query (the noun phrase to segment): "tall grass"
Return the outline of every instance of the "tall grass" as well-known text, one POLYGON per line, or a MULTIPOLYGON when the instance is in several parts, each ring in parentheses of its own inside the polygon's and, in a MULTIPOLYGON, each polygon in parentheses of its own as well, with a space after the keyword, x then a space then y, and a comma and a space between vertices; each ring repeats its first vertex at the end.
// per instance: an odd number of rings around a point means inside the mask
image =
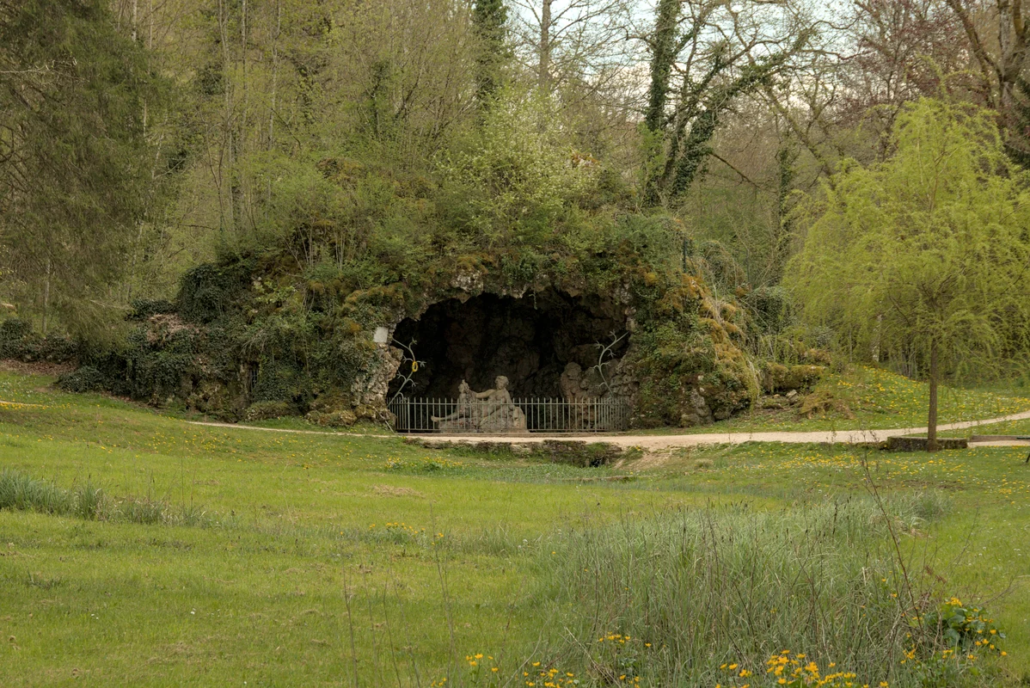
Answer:
MULTIPOLYGON (((934 629, 924 629, 916 620, 938 603, 944 593, 937 578, 922 571, 913 530, 944 512, 947 503, 931 493, 893 500, 881 506, 867 498, 797 507, 778 513, 752 513, 743 508, 730 511, 683 511, 641 521, 624 521, 616 527, 570 533, 536 566, 545 586, 539 595, 549 600, 547 651, 534 655, 546 666, 577 667, 598 684, 620 684, 640 678, 649 686, 777 685, 776 676, 766 674, 768 660, 786 651, 817 663, 821 670, 855 672, 855 685, 925 686, 925 670, 910 658, 914 647, 926 658, 944 647, 934 629), (891 531, 908 533, 909 542, 897 549, 891 531)), ((946 685, 991 685, 988 679, 957 664, 946 685)))
POLYGON ((38 479, 9 470, 0 471, 0 510, 7 509, 81 518, 87 520, 123 521, 144 524, 160 524, 198 526, 207 525, 210 520, 205 512, 194 505, 177 508, 163 501, 146 498, 129 497, 121 499, 110 498, 103 489, 87 482, 70 490, 65 490, 47 481, 38 479))

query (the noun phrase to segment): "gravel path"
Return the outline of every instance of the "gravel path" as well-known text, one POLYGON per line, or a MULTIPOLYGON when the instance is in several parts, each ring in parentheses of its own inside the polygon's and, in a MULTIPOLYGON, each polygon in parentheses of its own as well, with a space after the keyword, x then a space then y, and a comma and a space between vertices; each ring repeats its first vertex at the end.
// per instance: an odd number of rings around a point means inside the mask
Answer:
MULTIPOLYGON (((488 442, 537 443, 550 439, 554 440, 609 443, 627 447, 637 447, 650 450, 718 444, 738 444, 750 442, 813 443, 841 443, 848 444, 885 441, 888 437, 927 433, 927 427, 893 429, 804 432, 747 432, 670 435, 589 434, 579 435, 558 434, 492 435, 469 434, 455 435, 427 434, 417 436, 428 442, 488 442)), ((194 425, 273 432, 322 435, 342 437, 390 437, 394 435, 377 435, 269 428, 223 423, 186 421, 194 425)), ((1001 417, 938 425, 938 432, 973 428, 984 425, 1010 421, 1030 419, 1030 410, 1001 417)), ((1014 439, 1002 442, 996 441, 984 442, 981 446, 1025 446, 1028 442, 1014 439)))

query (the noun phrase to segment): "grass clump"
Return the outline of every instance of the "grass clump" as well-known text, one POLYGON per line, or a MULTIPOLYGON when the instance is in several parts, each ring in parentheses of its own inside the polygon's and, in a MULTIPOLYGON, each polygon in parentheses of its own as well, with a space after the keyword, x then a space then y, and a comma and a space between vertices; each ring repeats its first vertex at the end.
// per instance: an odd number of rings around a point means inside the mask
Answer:
POLYGON ((192 505, 177 509, 163 501, 146 498, 129 497, 117 500, 109 498, 103 489, 89 482, 67 491, 47 481, 38 479, 9 470, 4 470, 0 475, 0 510, 30 511, 58 516, 68 516, 90 521, 98 520, 127 522, 143 524, 160 524, 195 526, 206 525, 210 520, 206 512, 200 507, 192 505))
POLYGON ((12 510, 33 511, 46 514, 63 515, 70 513, 73 507, 73 499, 70 493, 48 482, 36 479, 5 469, 0 475, 0 510, 8 509, 12 510))

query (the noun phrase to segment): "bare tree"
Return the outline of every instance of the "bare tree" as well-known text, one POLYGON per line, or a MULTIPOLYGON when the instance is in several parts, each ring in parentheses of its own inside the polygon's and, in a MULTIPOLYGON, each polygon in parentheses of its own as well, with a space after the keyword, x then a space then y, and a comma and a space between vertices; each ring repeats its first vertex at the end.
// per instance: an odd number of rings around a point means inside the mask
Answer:
POLYGON ((1027 17, 1022 13, 1022 0, 944 0, 959 20, 968 40, 975 65, 982 79, 988 106, 997 109, 1006 115, 1010 113, 1013 103, 1013 92, 1017 81, 1026 67, 1030 35, 1027 24, 1027 17))
POLYGON ((521 53, 541 92, 550 93, 571 81, 585 81, 600 85, 617 69, 626 66, 629 46, 628 37, 633 0, 512 0, 517 11, 514 17, 515 33, 521 53))

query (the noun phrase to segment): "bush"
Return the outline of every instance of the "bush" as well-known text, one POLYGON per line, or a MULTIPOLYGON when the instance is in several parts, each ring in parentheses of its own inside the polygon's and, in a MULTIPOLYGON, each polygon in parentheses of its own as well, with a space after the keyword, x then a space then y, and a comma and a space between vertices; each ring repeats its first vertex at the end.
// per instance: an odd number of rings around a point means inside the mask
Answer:
POLYGON ((79 393, 97 392, 106 389, 106 378, 96 367, 86 365, 59 377, 57 383, 58 388, 68 392, 79 393))
POLYGON ((154 315, 175 313, 176 309, 175 304, 165 299, 137 299, 132 302, 131 307, 132 309, 126 319, 132 321, 145 321, 154 315))
POLYGON ((797 390, 801 391, 811 389, 820 379, 827 369, 823 366, 811 365, 782 365, 778 363, 769 363, 764 366, 762 377, 763 387, 770 393, 797 390))
POLYGON ((0 358, 14 359, 25 362, 37 362, 66 363, 76 360, 79 347, 75 342, 64 337, 54 336, 42 336, 32 331, 31 326, 28 322, 13 318, 0 322, 0 358))

